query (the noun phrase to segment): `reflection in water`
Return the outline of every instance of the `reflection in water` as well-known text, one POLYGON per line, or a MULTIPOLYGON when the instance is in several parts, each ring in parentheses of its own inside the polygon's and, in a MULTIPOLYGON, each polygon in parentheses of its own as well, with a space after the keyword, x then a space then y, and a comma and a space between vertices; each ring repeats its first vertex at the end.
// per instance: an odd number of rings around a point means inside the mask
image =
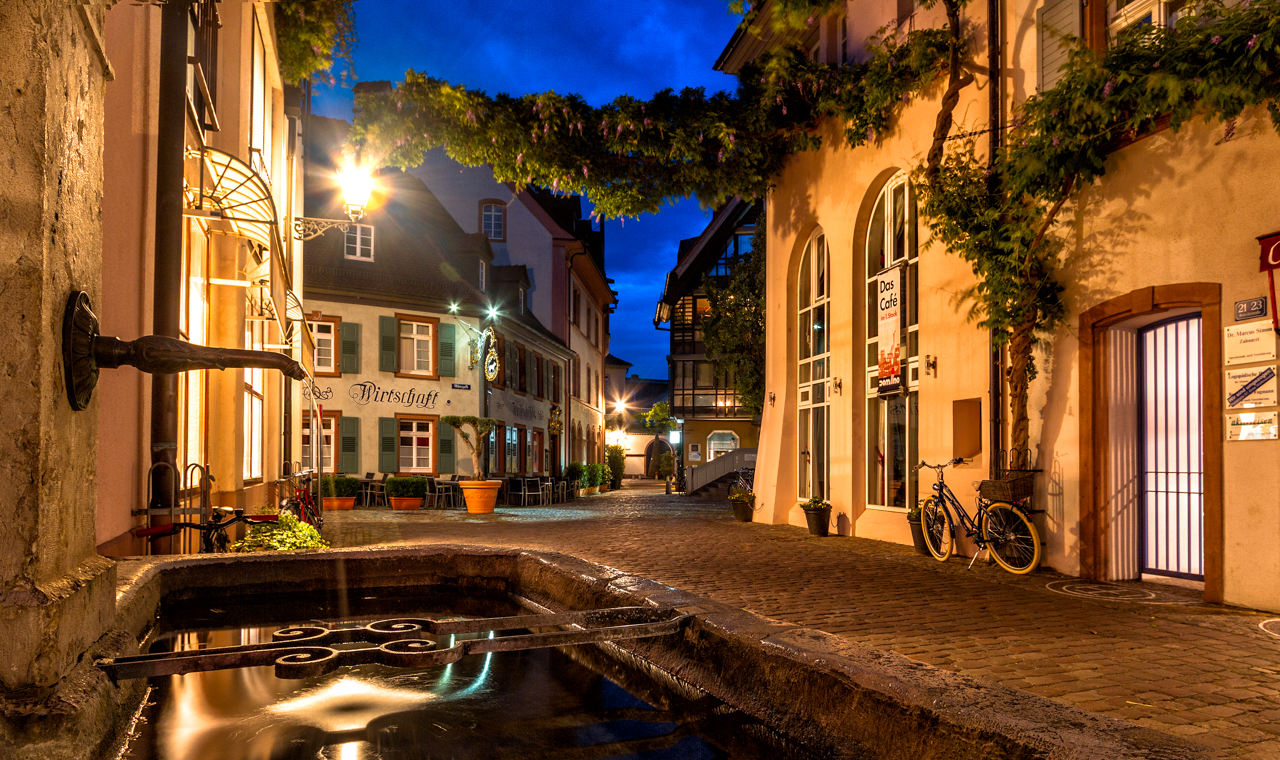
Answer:
MULTIPOLYGON (((154 678, 156 708, 150 714, 152 728, 135 742, 131 758, 142 760, 402 760, 430 758, 575 758, 642 757, 646 760, 683 760, 734 757, 804 757, 789 746, 784 751, 772 733, 710 698, 677 697, 655 690, 645 702, 557 649, 477 655, 440 667, 412 670, 372 664, 343 668, 323 676, 299 680, 278 680, 270 666, 154 678)), ((305 621, 306 617, 285 618, 277 610, 273 626, 218 627, 215 620, 201 619, 202 631, 159 635, 151 649, 195 649, 269 641, 272 631, 305 621)), ((491 633, 442 636, 439 646, 453 646, 458 639, 496 636, 491 633)), ((445 610, 421 608, 424 615, 454 614, 445 610)), ((510 614, 509 608, 479 615, 510 614)))

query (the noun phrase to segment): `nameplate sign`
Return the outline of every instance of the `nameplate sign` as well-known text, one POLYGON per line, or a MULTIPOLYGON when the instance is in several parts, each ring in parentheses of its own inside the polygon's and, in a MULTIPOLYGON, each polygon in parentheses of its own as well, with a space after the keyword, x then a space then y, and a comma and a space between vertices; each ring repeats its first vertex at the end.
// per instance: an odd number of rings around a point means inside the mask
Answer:
POLYGON ((424 392, 416 389, 406 389, 384 388, 371 381, 365 381, 351 386, 348 392, 351 399, 360 406, 375 403, 397 405, 408 408, 427 409, 434 409, 439 399, 440 393, 434 390, 424 392))

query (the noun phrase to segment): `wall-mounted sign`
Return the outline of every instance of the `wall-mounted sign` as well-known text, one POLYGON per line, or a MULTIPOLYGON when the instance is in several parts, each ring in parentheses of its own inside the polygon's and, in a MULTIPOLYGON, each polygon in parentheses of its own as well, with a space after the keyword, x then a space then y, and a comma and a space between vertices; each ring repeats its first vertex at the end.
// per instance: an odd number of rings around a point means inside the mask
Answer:
POLYGON ((471 390, 471 384, 453 383, 451 385, 452 389, 463 390, 471 390))
POLYGON ((1272 440, 1277 439, 1277 411, 1258 412, 1227 415, 1227 441, 1264 440, 1272 440))
POLYGON ((434 409, 440 396, 439 392, 434 390, 425 392, 414 389, 398 390, 391 388, 383 388, 371 381, 367 381, 351 385, 348 392, 351 399, 359 405, 367 405, 371 403, 381 403, 399 405, 409 408, 428 409, 434 409))
POLYGON ((494 411, 499 418, 510 417, 525 422, 533 422, 540 421, 542 417, 540 408, 527 402, 499 396, 493 400, 494 411))
POLYGON ((1224 345, 1225 365, 1231 365, 1276 360, 1276 336, 1271 324, 1266 321, 1256 321, 1249 323, 1226 327, 1224 345))
POLYGON ((309 399, 313 399, 317 401, 332 399, 333 391, 332 387, 320 387, 310 383, 304 383, 302 387, 302 397, 309 399))
POLYGON ((903 387, 901 352, 901 320, 904 297, 904 271, 900 266, 881 273, 877 278, 878 352, 877 392, 881 395, 890 395, 900 393, 903 387))
POLYGON ((1275 406, 1277 402, 1277 375, 1274 367, 1257 368, 1230 370, 1226 370, 1226 382, 1227 400, 1229 408, 1246 407, 1264 407, 1275 406))
POLYGON ((689 444, 688 460, 692 462, 697 461, 701 461, 702 457, 701 452, 701 445, 696 443, 689 444))
POLYGON ((1262 317, 1266 317, 1268 313, 1268 300, 1265 298, 1254 298, 1235 302, 1234 311, 1235 321, 1240 321, 1262 317))

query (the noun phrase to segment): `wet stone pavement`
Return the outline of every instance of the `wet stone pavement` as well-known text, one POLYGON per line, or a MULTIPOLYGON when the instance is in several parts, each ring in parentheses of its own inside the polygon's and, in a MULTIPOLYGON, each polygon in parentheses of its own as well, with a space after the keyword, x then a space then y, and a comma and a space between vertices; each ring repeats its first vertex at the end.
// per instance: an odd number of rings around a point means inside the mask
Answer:
POLYGON ((981 560, 969 571, 968 559, 954 558, 946 564, 916 555, 911 547, 851 537, 814 538, 802 528, 735 522, 726 502, 665 495, 658 489, 628 488, 551 507, 499 507, 493 516, 470 516, 461 511, 394 512, 382 509, 327 513, 323 534, 335 547, 461 543, 558 551, 617 568, 774 619, 818 629, 937 666, 1031 692, 1200 742, 1231 758, 1280 758, 1280 622, 1265 623, 1280 615, 1202 604, 1196 592, 1149 583, 1093 584, 1046 571, 1016 578, 981 560))

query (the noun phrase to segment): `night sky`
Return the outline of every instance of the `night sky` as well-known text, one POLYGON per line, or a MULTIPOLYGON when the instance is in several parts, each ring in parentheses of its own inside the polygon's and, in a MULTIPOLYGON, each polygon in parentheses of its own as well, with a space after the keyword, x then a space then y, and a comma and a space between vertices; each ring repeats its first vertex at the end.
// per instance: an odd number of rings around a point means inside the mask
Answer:
MULTIPOLYGON (((623 94, 646 98, 666 87, 703 86, 709 92, 734 89, 736 80, 711 68, 739 21, 728 12, 726 0, 645 0, 636 3, 613 0, 549 0, 533 3, 510 0, 451 0, 447 2, 412 0, 360 0, 355 3, 360 44, 353 59, 358 80, 400 80, 408 68, 472 88, 517 95, 554 90, 561 93, 577 92, 597 106, 623 94)), ((678 240, 699 234, 711 218, 696 202, 686 199, 656 215, 606 223, 606 269, 621 297, 611 323, 611 353, 635 364, 631 371, 650 378, 667 378, 668 333, 652 329, 652 316, 667 272, 674 266, 678 240)), ((320 115, 351 120, 350 89, 316 87, 312 110, 320 115)))

